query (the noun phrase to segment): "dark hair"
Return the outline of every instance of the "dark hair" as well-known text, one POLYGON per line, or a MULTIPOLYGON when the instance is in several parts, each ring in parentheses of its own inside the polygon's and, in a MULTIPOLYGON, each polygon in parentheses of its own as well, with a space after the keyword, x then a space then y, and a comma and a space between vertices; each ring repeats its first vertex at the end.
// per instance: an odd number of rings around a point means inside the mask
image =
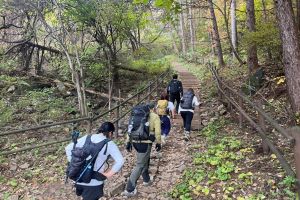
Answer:
POLYGON ((104 122, 100 127, 98 130, 98 133, 103 133, 103 134, 111 132, 114 132, 115 131, 115 127, 114 127, 113 123, 109 122, 104 122))
POLYGON ((163 100, 168 100, 169 98, 167 92, 166 93, 165 91, 161 93, 160 99, 163 100))
POLYGON ((190 93, 194 94, 194 90, 192 88, 188 88, 187 92, 192 92, 190 93))
POLYGON ((176 75, 175 73, 173 76, 173 79, 177 79, 178 77, 177 73, 176 75))

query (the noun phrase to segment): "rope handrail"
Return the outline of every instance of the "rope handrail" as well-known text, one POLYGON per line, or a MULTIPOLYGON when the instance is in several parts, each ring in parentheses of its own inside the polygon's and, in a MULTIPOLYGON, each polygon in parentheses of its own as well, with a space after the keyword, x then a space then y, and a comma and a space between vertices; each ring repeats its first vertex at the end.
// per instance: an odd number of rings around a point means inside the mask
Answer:
MULTIPOLYGON (((131 97, 130 97, 123 102, 111 109, 94 117, 86 117, 68 120, 67 121, 57 122, 52 123, 38 126, 26 128, 18 130, 14 130, 1 133, 0 132, 0 137, 13 134, 26 132, 26 131, 42 129, 42 128, 46 128, 59 125, 68 124, 82 121, 89 120, 95 121, 96 120, 111 112, 121 106, 128 102, 137 96, 142 93, 150 87, 155 83, 155 81, 151 81, 146 87, 139 91, 134 95, 131 97)), ((165 78, 167 75, 169 71, 169 68, 167 71, 160 74, 156 80, 160 78, 165 78)))

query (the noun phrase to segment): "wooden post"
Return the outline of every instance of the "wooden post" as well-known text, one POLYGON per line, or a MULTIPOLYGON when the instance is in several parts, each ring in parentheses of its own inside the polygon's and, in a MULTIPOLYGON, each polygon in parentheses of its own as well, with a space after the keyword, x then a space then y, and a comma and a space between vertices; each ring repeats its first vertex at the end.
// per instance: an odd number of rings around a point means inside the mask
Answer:
POLYGON ((88 114, 90 119, 88 120, 87 133, 90 134, 92 130, 93 118, 93 113, 92 112, 88 112, 90 113, 88 114))
POLYGON ((159 77, 157 77, 156 82, 156 96, 159 97, 160 96, 159 91, 159 77))
POLYGON ((148 103, 150 103, 151 99, 151 82, 149 82, 148 93, 148 103))
POLYGON ((138 93, 137 96, 137 104, 140 100, 140 93, 138 93))
MULTIPOLYGON (((229 100, 228 103, 229 112, 232 112, 233 108, 233 106, 231 102, 229 100)), ((228 94, 229 99, 232 99, 231 96, 232 98, 232 95, 230 91, 228 90, 227 94, 228 94)))
POLYGON ((114 136, 116 138, 118 137, 118 133, 120 125, 120 121, 119 119, 121 115, 121 110, 122 108, 120 104, 121 104, 121 91, 119 88, 119 98, 117 110, 116 117, 117 120, 115 126, 116 126, 114 136))
MULTIPOLYGON (((266 127, 264 118, 258 111, 258 120, 260 127, 265 134, 266 134, 266 127)), ((270 152, 270 148, 269 147, 265 141, 265 140, 262 139, 262 145, 264 153, 266 154, 270 152)), ((261 101, 258 101, 257 105, 259 109, 263 110, 262 104, 261 101)))
MULTIPOLYGON (((241 112, 239 112, 239 128, 242 128, 243 120, 243 116, 241 112)), ((238 103, 240 108, 243 109, 243 102, 241 97, 239 95, 239 98, 238 103)))
POLYGON ((300 198, 300 128, 298 127, 293 127, 292 130, 292 136, 293 136, 295 140, 294 151, 295 164, 296 172, 296 176, 297 180, 296 183, 298 199, 300 198))

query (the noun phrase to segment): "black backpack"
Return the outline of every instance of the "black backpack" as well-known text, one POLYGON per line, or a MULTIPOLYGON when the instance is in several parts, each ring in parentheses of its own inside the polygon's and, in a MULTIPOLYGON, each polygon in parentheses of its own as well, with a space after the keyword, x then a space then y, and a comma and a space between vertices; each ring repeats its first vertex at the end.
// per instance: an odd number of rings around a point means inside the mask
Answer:
POLYGON ((171 94, 175 94, 180 93, 181 89, 180 81, 179 81, 175 79, 173 79, 169 84, 169 91, 171 94))
MULTIPOLYGON (((91 135, 88 135, 84 144, 83 147, 76 147, 77 139, 73 138, 74 146, 73 145, 72 155, 70 163, 68 163, 67 171, 66 172, 67 178, 69 178, 77 183, 77 182, 82 183, 88 183, 94 178, 98 180, 99 175, 96 174, 94 170, 94 165, 97 157, 99 153, 106 144, 105 154, 106 154, 107 148, 107 143, 111 140, 107 139, 106 139, 98 143, 95 143, 91 142, 91 135)), ((101 165, 101 167, 96 171, 99 171, 102 166, 103 166, 105 162, 101 165)))
POLYGON ((150 110, 149 106, 145 105, 136 105, 132 110, 131 115, 129 120, 128 129, 128 133, 131 140, 148 140, 149 138, 149 118, 150 110))
POLYGON ((180 104, 181 108, 186 109, 194 109, 193 105, 192 101, 193 103, 194 94, 191 92, 185 92, 183 95, 182 100, 181 98, 180 104))

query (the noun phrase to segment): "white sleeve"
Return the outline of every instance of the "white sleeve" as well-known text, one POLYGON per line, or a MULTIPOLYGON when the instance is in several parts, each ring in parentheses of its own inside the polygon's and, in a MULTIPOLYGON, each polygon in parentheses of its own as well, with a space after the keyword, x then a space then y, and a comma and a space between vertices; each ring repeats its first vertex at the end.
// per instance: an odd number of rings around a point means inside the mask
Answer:
POLYGON ((111 140, 108 144, 108 151, 109 155, 113 158, 114 162, 114 165, 112 167, 112 171, 116 173, 117 172, 121 169, 124 163, 124 159, 119 149, 116 144, 112 141, 111 140))
POLYGON ((194 107, 195 106, 199 106, 200 104, 196 96, 194 96, 193 99, 192 103, 194 107))
POLYGON ((173 109, 174 111, 175 107, 173 103, 169 101, 168 104, 168 109, 172 111, 173 109))
MULTIPOLYGON (((67 158, 70 163, 71 160, 72 151, 74 144, 73 142, 69 144, 65 147, 65 149, 67 158)), ((76 146, 77 147, 83 147, 84 144, 87 136, 88 135, 84 136, 79 139, 78 140, 76 146)))

